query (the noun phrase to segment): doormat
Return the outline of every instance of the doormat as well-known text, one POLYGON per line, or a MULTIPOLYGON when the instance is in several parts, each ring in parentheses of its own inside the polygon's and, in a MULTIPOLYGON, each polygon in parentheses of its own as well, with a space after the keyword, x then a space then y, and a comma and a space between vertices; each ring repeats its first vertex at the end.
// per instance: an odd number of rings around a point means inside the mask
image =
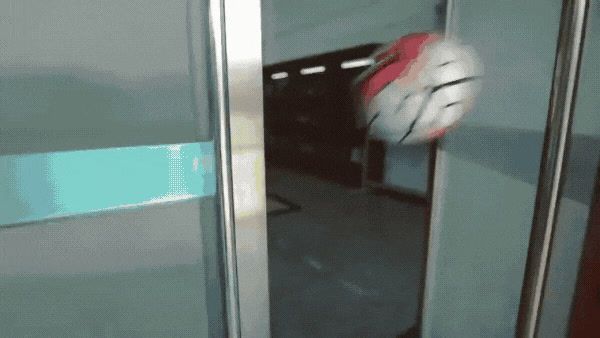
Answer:
POLYGON ((274 216, 288 213, 301 210, 300 206, 297 205, 282 197, 275 194, 267 193, 267 212, 268 216, 274 216))

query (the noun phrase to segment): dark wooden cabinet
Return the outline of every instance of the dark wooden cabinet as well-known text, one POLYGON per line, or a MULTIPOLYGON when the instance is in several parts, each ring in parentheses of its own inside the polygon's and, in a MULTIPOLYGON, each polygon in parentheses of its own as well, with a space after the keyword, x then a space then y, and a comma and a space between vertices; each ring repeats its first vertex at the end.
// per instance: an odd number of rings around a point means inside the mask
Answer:
POLYGON ((361 168, 360 161, 352 161, 353 149, 362 147, 363 131, 356 128, 355 120, 356 108, 352 82, 367 66, 342 69, 343 62, 368 58, 379 45, 370 44, 285 62, 264 67, 264 95, 265 149, 267 163, 280 165, 299 169, 349 185, 359 186, 361 168), (321 67, 323 71, 310 74, 301 74, 315 67, 321 67))

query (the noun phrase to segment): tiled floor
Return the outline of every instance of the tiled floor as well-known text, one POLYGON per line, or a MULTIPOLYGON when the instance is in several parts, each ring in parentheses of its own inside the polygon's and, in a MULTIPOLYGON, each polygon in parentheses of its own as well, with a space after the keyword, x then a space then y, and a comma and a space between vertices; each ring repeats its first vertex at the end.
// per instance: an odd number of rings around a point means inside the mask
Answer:
POLYGON ((405 203, 387 197, 368 194, 287 170, 270 168, 267 172, 267 190, 298 204, 302 210, 268 218, 271 313, 272 337, 394 337, 415 324, 418 307, 418 298, 425 230, 425 206, 405 203))

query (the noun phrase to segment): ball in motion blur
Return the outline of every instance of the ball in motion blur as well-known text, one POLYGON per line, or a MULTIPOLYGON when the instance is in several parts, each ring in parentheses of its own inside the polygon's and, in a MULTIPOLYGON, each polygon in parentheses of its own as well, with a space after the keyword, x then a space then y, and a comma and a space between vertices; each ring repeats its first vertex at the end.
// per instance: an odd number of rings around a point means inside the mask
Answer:
POLYGON ((391 44, 377 51, 373 57, 376 63, 359 76, 358 82, 362 107, 359 119, 359 126, 368 128, 369 137, 394 143, 405 144, 425 142, 441 137, 456 125, 472 107, 476 95, 479 90, 483 69, 473 49, 455 40, 445 39, 440 35, 432 33, 415 33, 403 37, 391 44))

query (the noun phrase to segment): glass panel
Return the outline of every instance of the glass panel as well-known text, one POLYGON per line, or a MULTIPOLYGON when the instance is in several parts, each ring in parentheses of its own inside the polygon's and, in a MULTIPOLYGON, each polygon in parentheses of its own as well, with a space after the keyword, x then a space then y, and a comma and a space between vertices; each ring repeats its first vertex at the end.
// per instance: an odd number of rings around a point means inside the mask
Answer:
POLYGON ((428 337, 508 337, 514 335, 528 250, 548 108, 561 10, 561 3, 541 0, 518 2, 456 0, 455 5, 456 36, 466 43, 472 45, 479 54, 485 68, 483 87, 474 109, 457 130, 450 133, 442 141, 439 165, 436 176, 436 191, 429 260, 428 285, 423 336, 428 337))
POLYGON ((190 337, 223 336, 220 313, 220 295, 216 265, 217 254, 215 229, 216 213, 213 197, 172 204, 54 220, 23 226, 0 229, 0 287, 2 302, 0 309, 0 325, 4 337, 190 337))
POLYGON ((80 0, 35 1, 34 0, 1 2, 0 14, 0 116, 0 337, 224 337, 219 219, 220 209, 216 196, 216 167, 208 73, 208 13, 205 0, 159 0, 104 1, 80 0))
MULTIPOLYGON (((590 1, 588 16, 588 24, 582 57, 579 82, 572 128, 572 138, 568 150, 568 157, 564 180, 564 186, 553 241, 539 330, 539 337, 560 336, 567 336, 572 305, 579 268, 579 264, 591 210, 592 198, 600 155, 600 61, 598 57, 600 50, 600 1, 590 1)), ((594 269, 597 269, 597 263, 593 263, 594 269)), ((583 297, 593 297, 588 294, 583 297)))
POLYGON ((50 1, 25 0, 3 2, 0 23, 0 40, 4 42, 0 56, 0 100, 2 107, 0 118, 0 154, 147 144, 179 143, 208 139, 208 96, 206 90, 196 91, 193 86, 206 89, 206 59, 197 57, 206 54, 207 12, 199 8, 201 1, 191 0, 164 1, 146 0, 118 1, 68 0, 50 1))

